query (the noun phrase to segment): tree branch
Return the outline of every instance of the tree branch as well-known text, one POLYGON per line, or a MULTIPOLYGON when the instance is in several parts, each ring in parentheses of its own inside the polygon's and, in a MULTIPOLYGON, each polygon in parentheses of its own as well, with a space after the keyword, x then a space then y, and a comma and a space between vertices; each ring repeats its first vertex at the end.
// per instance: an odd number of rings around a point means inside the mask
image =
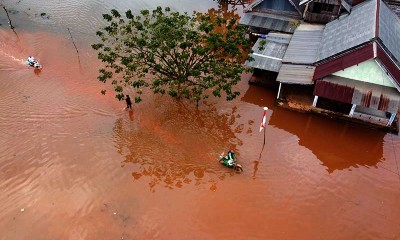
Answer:
POLYGON ((80 59, 79 52, 77 48, 71 33, 69 28, 67 28, 71 38, 73 44, 77 53, 78 59, 79 65, 80 63, 80 59))
POLYGON ((9 21, 8 23, 9 23, 11 29, 12 29, 16 28, 13 26, 10 18, 7 10, 5 6, 3 4, 2 6, 6 13, 7 17, 9 21))

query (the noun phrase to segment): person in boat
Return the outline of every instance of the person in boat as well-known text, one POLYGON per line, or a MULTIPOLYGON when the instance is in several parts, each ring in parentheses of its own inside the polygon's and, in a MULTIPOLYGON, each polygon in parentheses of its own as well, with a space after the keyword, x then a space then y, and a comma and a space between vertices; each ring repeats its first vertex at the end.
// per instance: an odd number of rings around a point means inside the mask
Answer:
POLYGON ((235 165, 235 161, 234 160, 236 155, 234 151, 233 150, 229 150, 227 154, 227 156, 223 157, 224 164, 228 166, 233 166, 235 165))

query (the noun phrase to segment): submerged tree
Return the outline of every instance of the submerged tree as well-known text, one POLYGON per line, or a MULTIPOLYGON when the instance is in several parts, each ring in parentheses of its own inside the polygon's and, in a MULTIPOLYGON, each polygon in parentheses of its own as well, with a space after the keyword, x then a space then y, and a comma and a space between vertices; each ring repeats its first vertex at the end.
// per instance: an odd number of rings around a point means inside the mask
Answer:
MULTIPOLYGON (((154 11, 143 10, 137 15, 133 15, 129 9, 123 18, 117 10, 111 10, 111 14, 103 14, 104 19, 110 24, 96 33, 102 42, 91 46, 98 51, 98 58, 106 63, 106 67, 99 70, 100 74, 98 78, 102 83, 110 79, 117 93, 116 97, 120 100, 124 98, 123 89, 129 85, 136 89, 135 103, 140 102, 143 88, 150 88, 155 93, 166 94, 178 98, 183 97, 197 101, 210 97, 209 93, 220 98, 222 93, 226 93, 226 99, 231 100, 240 94, 231 88, 240 81, 242 72, 251 71, 243 65, 243 61, 250 50, 250 42, 245 36, 247 30, 244 26, 238 25, 238 17, 227 18, 219 14, 212 16, 206 14, 194 12, 191 16, 186 13, 171 12, 168 7, 164 9, 157 7, 154 11)), ((105 95, 105 89, 101 92, 105 95)))

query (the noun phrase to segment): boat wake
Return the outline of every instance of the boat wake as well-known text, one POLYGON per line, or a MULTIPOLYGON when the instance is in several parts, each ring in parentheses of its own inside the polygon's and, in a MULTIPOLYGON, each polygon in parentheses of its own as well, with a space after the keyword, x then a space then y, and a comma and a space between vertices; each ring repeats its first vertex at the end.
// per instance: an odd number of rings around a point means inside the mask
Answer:
POLYGON ((0 70, 3 71, 9 71, 22 69, 26 68, 25 60, 21 57, 17 57, 5 52, 1 49, 0 50, 0 70))
POLYGON ((26 67, 25 62, 27 56, 25 56, 23 49, 19 43, 19 41, 15 41, 15 37, 10 33, 5 32, 7 31, 0 31, 0 69, 1 71, 5 71, 23 69, 26 67))

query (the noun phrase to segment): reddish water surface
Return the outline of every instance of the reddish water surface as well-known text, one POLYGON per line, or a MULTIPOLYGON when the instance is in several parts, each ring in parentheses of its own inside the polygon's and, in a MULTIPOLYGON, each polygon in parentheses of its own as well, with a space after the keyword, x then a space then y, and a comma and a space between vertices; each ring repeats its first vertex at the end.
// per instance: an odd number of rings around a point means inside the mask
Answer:
POLYGON ((231 102, 213 99, 201 103, 198 109, 193 104, 148 94, 140 105, 135 105, 132 112, 123 110, 124 104, 115 100, 113 94, 101 95, 100 90, 107 87, 96 80, 99 63, 88 45, 79 42, 80 64, 69 35, 40 32, 19 32, 18 37, 11 31, 2 29, 0 36, 0 239, 212 239, 400 239, 400 177, 399 172, 400 140, 397 136, 360 126, 323 117, 286 110, 274 105, 276 91, 247 85, 248 75, 243 75, 243 81, 237 86, 243 95, 231 102), (218 156, 229 149, 236 149, 245 172, 237 174, 219 164, 218 156), (45 67, 39 74, 26 67, 23 62, 28 54, 34 54, 45 67), (259 156, 263 145, 263 134, 259 130, 263 106, 269 106, 265 148, 259 156))

